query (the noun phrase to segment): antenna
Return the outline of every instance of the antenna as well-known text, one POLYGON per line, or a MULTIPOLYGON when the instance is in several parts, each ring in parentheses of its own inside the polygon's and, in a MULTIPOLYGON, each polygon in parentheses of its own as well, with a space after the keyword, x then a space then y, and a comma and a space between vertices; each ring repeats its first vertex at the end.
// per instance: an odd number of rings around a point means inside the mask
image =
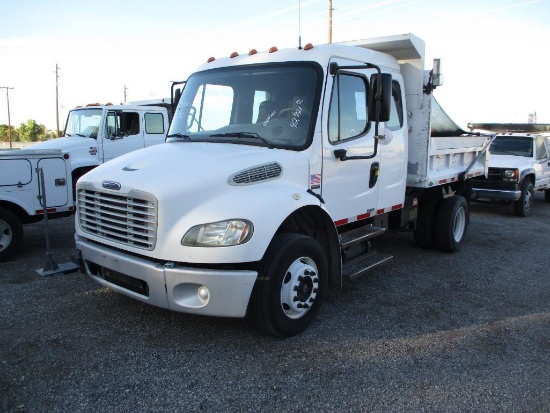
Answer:
POLYGON ((298 49, 302 50, 301 41, 301 0, 299 0, 299 5, 298 12, 299 22, 298 20, 299 26, 299 45, 298 49))

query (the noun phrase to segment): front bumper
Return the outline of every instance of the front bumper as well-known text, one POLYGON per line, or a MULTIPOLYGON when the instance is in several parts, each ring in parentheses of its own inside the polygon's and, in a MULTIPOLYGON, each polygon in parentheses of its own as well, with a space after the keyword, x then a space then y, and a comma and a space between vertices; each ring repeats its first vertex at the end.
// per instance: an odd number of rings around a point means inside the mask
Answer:
POLYGON ((491 200, 514 201, 519 200, 521 196, 521 191, 519 190, 488 189, 484 188, 472 188, 472 199, 475 200, 482 199, 491 200))
POLYGON ((149 304, 179 312, 222 317, 245 317, 249 300, 257 275, 257 271, 235 270, 221 270, 192 268, 172 263, 163 265, 140 257, 136 257, 86 240, 76 236, 76 248, 80 251, 83 267, 87 275, 95 281, 115 291, 149 304), (207 287, 208 293, 205 297, 205 289, 200 287, 207 287))

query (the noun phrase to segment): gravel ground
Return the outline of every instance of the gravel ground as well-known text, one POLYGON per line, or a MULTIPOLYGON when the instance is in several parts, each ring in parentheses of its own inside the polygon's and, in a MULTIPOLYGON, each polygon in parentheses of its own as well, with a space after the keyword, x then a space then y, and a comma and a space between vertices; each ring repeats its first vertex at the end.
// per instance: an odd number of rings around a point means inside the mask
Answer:
MULTIPOLYGON (((43 223, 25 227, 26 249, 10 262, 0 263, 0 410, 4 412, 328 412, 481 412, 550 412, 550 281, 548 273, 550 230, 550 207, 538 193, 530 218, 515 217, 510 206, 474 204, 466 244, 457 255, 415 248, 411 233, 387 234, 375 241, 380 251, 392 253, 395 258, 388 264, 337 291, 330 292, 314 324, 302 334, 283 340, 261 334, 242 320, 190 316, 151 307, 101 287, 79 273, 41 277, 35 272, 46 264, 43 223)), ((53 256, 57 263, 66 263, 74 252, 72 218, 51 221, 53 256)))

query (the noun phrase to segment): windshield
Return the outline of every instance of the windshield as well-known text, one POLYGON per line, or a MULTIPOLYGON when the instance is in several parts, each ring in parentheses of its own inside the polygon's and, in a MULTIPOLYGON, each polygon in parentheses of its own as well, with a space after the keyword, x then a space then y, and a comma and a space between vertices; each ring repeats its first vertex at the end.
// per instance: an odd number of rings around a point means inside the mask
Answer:
POLYGON ((90 138, 96 139, 98 132, 102 113, 102 109, 97 108, 95 109, 78 109, 70 111, 68 117, 66 126, 64 136, 68 136, 73 137, 73 136, 90 138))
POLYGON ((200 141, 234 143, 300 150, 306 148, 311 143, 319 100, 321 83, 321 69, 318 65, 309 63, 290 63, 229 67, 196 73, 190 77, 185 87, 170 128, 167 141, 200 141))
POLYGON ((490 153, 496 155, 511 155, 529 157, 533 157, 533 139, 529 137, 515 136, 497 136, 490 146, 490 153))

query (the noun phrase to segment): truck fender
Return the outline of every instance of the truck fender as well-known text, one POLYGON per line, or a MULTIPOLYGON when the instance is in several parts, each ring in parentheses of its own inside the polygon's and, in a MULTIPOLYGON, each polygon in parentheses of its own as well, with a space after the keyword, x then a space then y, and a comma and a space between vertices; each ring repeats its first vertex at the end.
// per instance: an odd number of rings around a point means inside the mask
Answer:
POLYGON ((21 215, 25 214, 29 216, 35 215, 35 211, 28 206, 34 206, 34 202, 33 195, 32 191, 18 191, 12 193, 16 195, 15 197, 11 192, 2 193, 0 200, 0 206, 4 207, 12 211, 24 221, 26 219, 21 215))
POLYGON ((252 262, 260 261, 273 238, 289 218, 296 215, 303 208, 310 208, 320 210, 320 200, 306 191, 303 187, 286 183, 274 182, 268 184, 249 186, 241 191, 224 191, 213 197, 211 193, 201 203, 198 199, 195 206, 182 216, 178 214, 178 203, 166 202, 167 207, 160 215, 169 219, 158 223, 158 231, 167 234, 163 239, 166 244, 156 246, 166 252, 165 257, 171 260, 192 263, 203 263, 220 264, 252 262), (252 238, 247 242, 237 246, 213 248, 209 247, 185 246, 181 245, 181 239, 191 228, 197 225, 222 221, 229 219, 245 219, 253 223, 254 231, 252 238), (175 221, 169 218, 175 216, 175 221))
POLYGON ((534 185, 535 177, 535 171, 533 168, 529 168, 520 172, 519 183, 521 183, 526 176, 532 175, 533 177, 533 183, 534 185))

